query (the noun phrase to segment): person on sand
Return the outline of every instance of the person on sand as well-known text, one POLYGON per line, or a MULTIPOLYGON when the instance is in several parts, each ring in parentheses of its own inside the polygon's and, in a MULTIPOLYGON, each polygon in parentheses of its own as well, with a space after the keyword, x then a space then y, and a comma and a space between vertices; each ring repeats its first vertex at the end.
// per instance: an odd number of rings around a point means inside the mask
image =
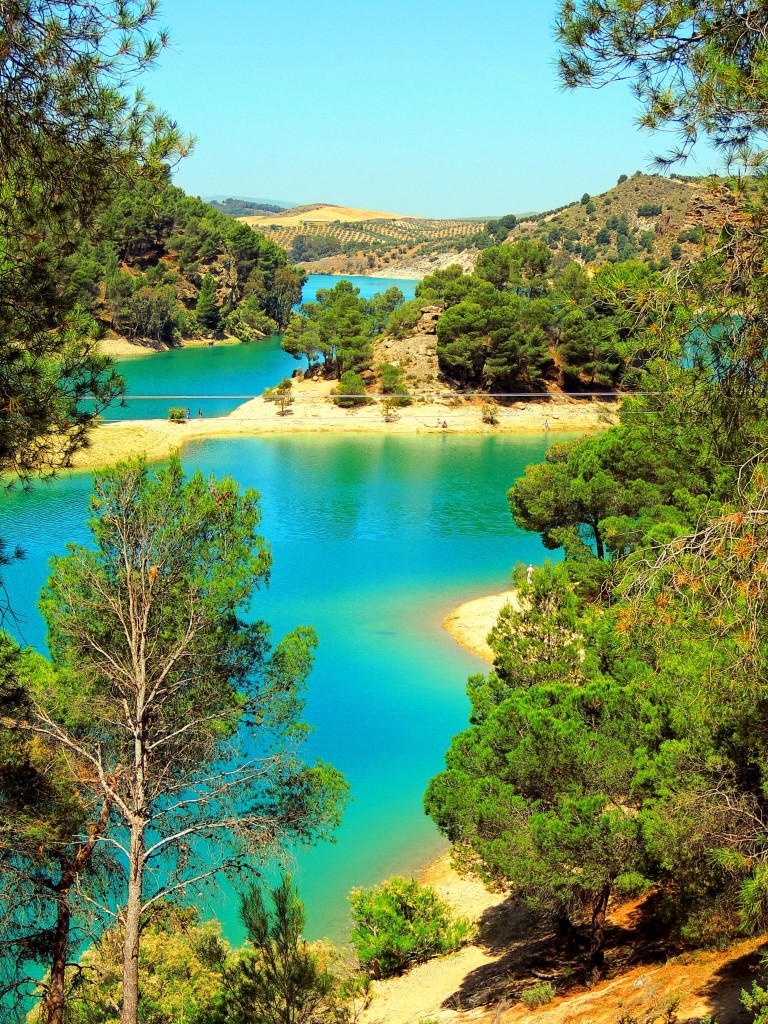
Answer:
POLYGON ((548 419, 545 419, 544 422, 544 428, 549 431, 550 427, 548 419))
POLYGON ((532 578, 534 569, 533 565, 529 564, 527 568, 526 575, 526 581, 529 586, 532 584, 532 578))
POLYGON ((203 419, 203 413, 201 408, 199 406, 197 414, 198 421, 203 419))
POLYGON ((443 429, 447 429, 448 423, 447 425, 447 421, 443 420, 442 423, 442 427, 443 429))
POLYGON ((189 407, 187 407, 186 414, 187 421, 191 419, 191 411, 189 407))

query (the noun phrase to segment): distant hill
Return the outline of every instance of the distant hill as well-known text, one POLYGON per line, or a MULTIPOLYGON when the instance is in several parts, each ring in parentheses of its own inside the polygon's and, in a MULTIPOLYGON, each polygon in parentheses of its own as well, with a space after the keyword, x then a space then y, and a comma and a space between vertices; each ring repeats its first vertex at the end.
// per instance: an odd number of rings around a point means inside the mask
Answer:
POLYGON ((496 244, 502 240, 514 242, 527 238, 544 241, 552 251, 558 264, 575 259, 586 265, 598 265, 619 260, 638 259, 647 262, 668 262, 700 249, 711 229, 722 223, 725 213, 722 195, 717 199, 707 180, 667 177, 636 172, 633 176, 623 176, 612 189, 594 196, 586 193, 578 200, 559 209, 521 217, 503 240, 497 236, 478 240, 480 244, 496 244), (704 211, 711 206, 709 217, 704 211))
POLYGON ((215 202, 221 202, 231 199, 253 204, 257 207, 267 209, 274 207, 281 209, 289 209, 298 205, 295 200, 285 200, 281 199, 238 195, 234 196, 231 193, 227 194, 218 194, 202 197, 204 202, 211 204, 215 202))
POLYGON ((378 220, 399 220, 406 219, 402 215, 340 206, 331 204, 316 203, 296 207, 280 212, 277 216, 243 217, 244 221, 259 229, 268 224, 276 224, 288 227, 295 227, 307 224, 351 223, 378 220))
POLYGON ((285 208, 280 205, 257 201, 230 198, 222 200, 211 200, 210 205, 226 215, 236 218, 251 216, 260 216, 266 214, 273 214, 282 212, 285 208))
POLYGON ((481 249, 506 241, 511 243, 527 238, 544 241, 554 254, 556 266, 574 260, 590 266, 632 258, 662 266, 700 251, 726 218, 729 199, 720 182, 704 179, 650 175, 637 172, 631 176, 622 175, 614 188, 594 196, 587 193, 556 210, 501 216, 495 220, 472 218, 445 220, 419 218, 319 203, 296 207, 279 213, 240 218, 287 250, 293 262, 300 263, 308 270, 328 273, 418 277, 456 261, 470 270, 481 249))
POLYGON ((293 262, 300 263, 308 269, 332 273, 384 273, 392 277, 398 263, 418 256, 425 262, 424 273, 429 272, 429 259, 445 253, 454 253, 469 248, 473 237, 483 225, 483 221, 474 219, 454 220, 436 220, 412 217, 390 213, 317 203, 298 207, 273 215, 241 218, 242 222, 265 234, 288 251, 293 262))

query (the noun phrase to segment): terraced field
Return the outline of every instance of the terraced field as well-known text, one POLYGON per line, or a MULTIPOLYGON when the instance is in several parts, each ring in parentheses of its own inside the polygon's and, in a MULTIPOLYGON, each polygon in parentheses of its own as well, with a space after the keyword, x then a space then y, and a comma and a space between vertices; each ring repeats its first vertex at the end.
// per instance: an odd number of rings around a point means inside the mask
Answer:
POLYGON ((316 204, 273 216, 239 218, 272 239, 298 259, 302 257, 293 249, 297 238, 323 242, 329 256, 341 257, 353 262, 360 261, 368 270, 405 257, 426 256, 451 249, 462 250, 471 246, 473 238, 483 226, 482 219, 459 219, 445 220, 416 218, 316 204))

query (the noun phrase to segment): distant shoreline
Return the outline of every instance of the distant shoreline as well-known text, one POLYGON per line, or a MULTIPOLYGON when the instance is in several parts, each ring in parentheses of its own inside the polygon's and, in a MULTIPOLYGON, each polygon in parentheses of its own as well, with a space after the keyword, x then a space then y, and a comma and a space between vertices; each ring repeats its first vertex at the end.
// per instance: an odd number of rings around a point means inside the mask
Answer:
POLYGON ((98 343, 98 350, 100 354, 115 358, 149 355, 162 352, 192 348, 232 346, 242 344, 258 344, 258 342, 244 342, 240 339, 233 336, 226 336, 218 339, 200 338, 186 338, 173 345, 163 342, 140 342, 132 341, 124 337, 113 337, 100 339, 98 343))
POLYGON ((72 468, 100 468, 142 453, 150 461, 161 461, 192 440, 217 437, 304 434, 382 434, 386 435, 419 434, 545 434, 559 432, 588 432, 605 429, 617 422, 618 403, 560 398, 544 401, 537 397, 498 408, 498 424, 491 426, 482 421, 481 404, 446 398, 427 402, 417 402, 398 410, 394 422, 385 422, 381 406, 375 403, 353 410, 339 409, 329 399, 333 381, 296 381, 292 389, 294 403, 286 416, 280 416, 275 405, 259 397, 246 402, 226 416, 172 423, 166 420, 129 420, 99 424, 92 432, 90 446, 73 456, 72 468))

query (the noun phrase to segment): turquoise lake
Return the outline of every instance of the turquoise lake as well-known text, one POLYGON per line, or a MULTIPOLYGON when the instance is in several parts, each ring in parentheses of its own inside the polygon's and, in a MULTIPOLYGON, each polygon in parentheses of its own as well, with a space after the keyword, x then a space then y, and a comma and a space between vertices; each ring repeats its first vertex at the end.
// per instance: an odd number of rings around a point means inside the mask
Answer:
MULTIPOLYGON (((179 349, 116 360, 117 366, 127 385, 125 404, 112 407, 103 414, 107 420, 125 419, 166 418, 170 406, 189 407, 194 418, 200 408, 205 417, 228 414, 246 399, 258 395, 303 364, 280 349, 281 336, 277 335, 254 343, 179 349)), ((393 286, 400 287, 407 299, 413 298, 417 281, 352 277, 348 278, 366 299, 393 286)), ((326 275, 310 275, 303 289, 303 301, 313 301, 318 289, 332 287, 343 278, 326 275)))
MULTIPOLYGON (((506 588, 515 561, 540 562, 545 554, 537 536, 516 530, 504 494, 528 463, 541 460, 551 436, 521 438, 449 435, 330 437, 326 435, 205 440, 186 446, 184 460, 186 467, 231 474, 242 484, 256 486, 262 494, 264 535, 270 542, 274 561, 270 589, 256 595, 253 611, 272 625, 276 638, 299 623, 316 627, 320 643, 308 693, 306 718, 315 728, 306 755, 328 759, 348 776, 354 798, 335 841, 300 853, 296 877, 308 910, 307 936, 343 939, 347 923, 346 893, 355 885, 373 884, 393 873, 411 873, 442 849, 445 843, 422 811, 422 795, 429 778, 441 768, 450 737, 467 724, 466 677, 486 666, 455 643, 442 628, 442 619, 459 602, 506 588)), ((3 571, 23 640, 42 648, 45 635, 35 603, 51 554, 63 551, 67 540, 86 541, 87 502, 92 475, 80 471, 37 486, 28 494, 13 492, 0 497, 0 536, 27 549, 27 559, 3 571)), ((212 908, 233 938, 241 937, 232 900, 223 895, 212 908)))

